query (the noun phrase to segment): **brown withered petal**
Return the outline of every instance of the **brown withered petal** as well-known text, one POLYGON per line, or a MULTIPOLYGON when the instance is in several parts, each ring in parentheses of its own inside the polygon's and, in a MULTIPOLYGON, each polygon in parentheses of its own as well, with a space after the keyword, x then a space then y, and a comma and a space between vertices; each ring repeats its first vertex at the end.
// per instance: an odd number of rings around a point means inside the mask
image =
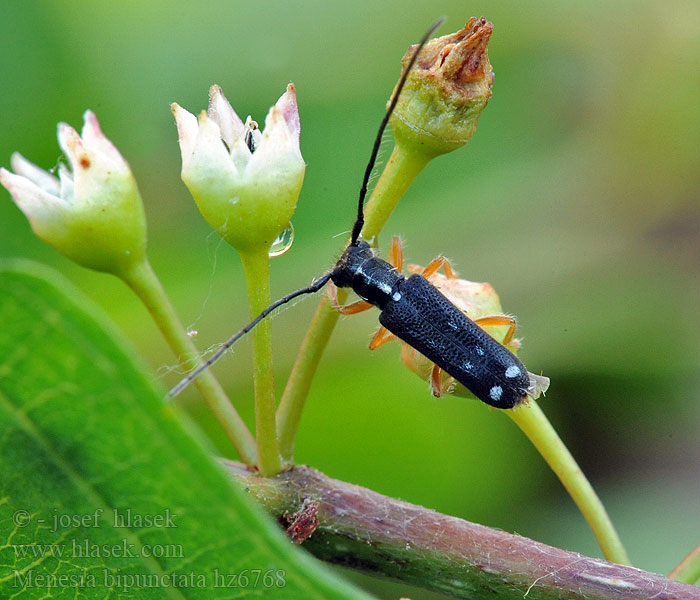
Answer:
MULTIPOLYGON (((488 42, 493 31, 493 25, 483 17, 479 18, 472 17, 461 31, 431 40, 423 49, 414 69, 414 76, 436 79, 441 84, 450 88, 450 92, 470 97, 476 95, 490 97, 494 77, 487 51, 488 42)), ((405 68, 417 46, 411 46, 402 59, 402 66, 405 68)))

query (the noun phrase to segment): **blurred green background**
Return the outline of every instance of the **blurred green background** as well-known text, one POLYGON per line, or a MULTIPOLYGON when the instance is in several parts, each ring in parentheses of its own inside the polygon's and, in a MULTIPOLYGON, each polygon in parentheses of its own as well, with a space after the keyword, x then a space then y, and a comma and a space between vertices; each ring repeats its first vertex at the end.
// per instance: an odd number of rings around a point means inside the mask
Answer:
MULTIPOLYGON (((239 257, 211 234, 179 178, 179 150, 169 103, 176 101, 194 113, 206 107, 208 86, 218 82, 242 117, 250 113, 260 121, 290 80, 297 85, 307 174, 295 218, 296 242, 288 253, 273 260, 273 297, 307 284, 335 261, 352 223, 355 199, 374 135, 406 49, 442 13, 449 17, 439 34, 458 30, 471 15, 486 15, 495 25, 489 53, 496 75, 493 97, 469 146, 431 163, 403 200, 380 241, 384 253, 392 234, 403 236, 407 261, 425 264, 441 252, 452 259, 463 278, 493 283, 506 310, 518 316, 524 363, 553 380, 542 406, 603 498, 636 566, 665 573, 700 541, 700 367, 700 110, 700 8, 696 2, 456 2, 230 2, 182 3, 153 0, 147 3, 4 2, 0 34, 0 164, 7 166, 14 149, 46 169, 58 164, 55 124, 63 120, 79 128, 85 108, 96 111, 105 132, 133 166, 147 207, 150 257, 184 322, 197 330, 200 349, 220 341, 248 320, 239 257)), ((445 512, 587 554, 599 555, 594 538, 547 467, 508 418, 476 401, 430 397, 427 385, 401 366, 397 343, 371 353, 365 348, 376 326, 377 311, 343 319, 323 360, 309 399, 297 445, 297 459, 336 477, 445 512)), ((127 333, 167 387, 178 379, 166 370, 175 362, 142 307, 117 279, 79 269, 36 238, 4 189, 0 203, 0 256, 23 256, 57 267, 93 298, 127 333)), ((281 390, 317 300, 309 297, 277 315, 273 322, 278 386, 281 390)), ((247 420, 252 423, 251 359, 247 340, 215 369, 247 420)), ((223 455, 232 452, 191 389, 180 402, 208 429, 223 455)), ((360 578, 361 583, 384 597, 435 597, 406 587, 360 578)))

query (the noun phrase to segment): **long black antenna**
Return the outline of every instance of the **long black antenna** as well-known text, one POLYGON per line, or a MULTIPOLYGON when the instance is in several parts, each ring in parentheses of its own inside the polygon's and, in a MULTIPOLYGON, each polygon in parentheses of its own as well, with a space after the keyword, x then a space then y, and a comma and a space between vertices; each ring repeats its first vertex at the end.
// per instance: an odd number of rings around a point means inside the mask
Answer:
MULTIPOLYGON (((273 311, 280 306, 301 295, 314 293, 318 291, 330 280, 335 270, 326 273, 309 286, 295 291, 287 295, 266 307, 258 316, 242 329, 228 339, 209 359, 199 366, 179 382, 168 394, 169 398, 173 398, 180 393, 203 372, 220 359, 234 344, 239 339, 246 334, 273 311)), ((409 73, 413 67, 420 52, 433 32, 444 22, 445 17, 440 17, 431 27, 423 37, 411 59, 401 78, 385 115, 381 123, 365 173, 360 193, 358 209, 358 218, 354 225, 350 244, 357 242, 364 223, 363 207, 370 175, 376 161, 383 134, 403 88, 409 73)))
POLYGON ((445 17, 440 17, 431 27, 422 38, 407 67, 404 71, 394 93, 389 106, 381 122, 365 172, 359 196, 357 219, 353 227, 350 244, 355 244, 359 238, 362 229, 364 224, 364 202, 366 195, 370 177, 376 161, 384 132, 398 101, 399 96, 404 86, 408 76, 414 65, 421 51, 434 31, 445 21, 445 17))
POLYGON ((220 359, 227 350, 240 338, 251 330, 261 321, 274 310, 278 307, 301 295, 314 293, 322 288, 331 279, 332 271, 326 273, 309 286, 295 291, 287 295, 273 303, 266 308, 252 321, 242 329, 228 339, 208 360, 198 367, 184 378, 174 387, 170 391, 168 395, 171 399, 176 396, 204 371, 220 359))

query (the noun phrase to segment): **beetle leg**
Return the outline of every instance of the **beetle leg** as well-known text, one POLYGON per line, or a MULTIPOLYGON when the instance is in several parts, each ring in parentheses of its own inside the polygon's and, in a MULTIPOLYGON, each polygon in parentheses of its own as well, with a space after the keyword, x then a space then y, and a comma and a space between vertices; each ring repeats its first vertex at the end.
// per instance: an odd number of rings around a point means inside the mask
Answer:
POLYGON ((450 261, 445 256, 439 256, 431 261, 423 270, 422 275, 423 277, 427 278, 434 273, 442 266, 447 279, 452 279, 457 278, 457 275, 452 268, 450 261))
POLYGON ((444 395, 454 383, 454 378, 448 377, 444 383, 442 381, 442 369, 436 365, 433 365, 430 382, 431 384, 431 390, 434 397, 438 398, 444 395))
POLYGON ((364 301, 358 301, 347 305, 342 306, 338 306, 337 310, 342 314, 347 315, 357 314, 365 311, 374 307, 371 303, 364 301))
POLYGON ((375 334, 371 340, 369 346, 369 350, 374 350, 380 346, 397 338, 397 336, 391 333, 384 327, 380 325, 380 327, 375 334))
POLYGON ((394 236, 390 248, 388 258, 388 262, 400 273, 403 269, 403 253, 401 241, 398 236, 394 236))
POLYGON ((511 341, 515 332, 516 326, 516 320, 514 317, 506 315, 498 315, 496 316, 491 316, 479 318, 474 320, 474 323, 481 327, 496 326, 504 326, 508 324, 509 328, 501 343, 504 345, 508 345, 511 341))
POLYGON ((442 369, 436 365, 433 365, 430 382, 431 386, 432 393, 434 397, 442 397, 442 369))
POLYGON ((345 305, 342 306, 338 304, 337 293, 337 289, 335 285, 331 283, 328 290, 329 298, 333 307, 342 314, 350 315, 359 313, 374 307, 371 303, 362 300, 345 305))

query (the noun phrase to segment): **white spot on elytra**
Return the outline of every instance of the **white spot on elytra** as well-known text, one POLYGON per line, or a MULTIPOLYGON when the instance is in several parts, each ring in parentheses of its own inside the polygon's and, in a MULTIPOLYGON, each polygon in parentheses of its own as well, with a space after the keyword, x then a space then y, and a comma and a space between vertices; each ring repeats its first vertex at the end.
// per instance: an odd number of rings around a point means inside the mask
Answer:
POLYGON ((470 362, 468 361, 464 363, 463 368, 468 371, 472 369, 473 369, 473 364, 470 362))
POLYGON ((480 346, 475 346, 475 350, 478 355, 483 356, 485 353, 484 349, 480 346))
POLYGON ((492 400, 497 401, 499 400, 502 394, 503 390, 501 386, 494 386, 489 390, 489 395, 492 400))
POLYGON ((399 292, 395 292, 392 296, 392 298, 393 300, 398 302, 402 297, 402 296, 399 292))
POLYGON ((512 378, 516 377, 521 374, 521 369, 517 366, 513 365, 509 367, 508 367, 505 372, 505 377, 508 378, 512 378))

